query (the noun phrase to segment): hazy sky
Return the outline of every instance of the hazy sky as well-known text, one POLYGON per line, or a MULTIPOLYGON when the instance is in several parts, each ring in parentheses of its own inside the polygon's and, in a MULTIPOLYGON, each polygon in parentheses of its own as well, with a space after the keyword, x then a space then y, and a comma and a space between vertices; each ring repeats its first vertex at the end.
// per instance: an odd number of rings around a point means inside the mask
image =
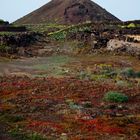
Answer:
MULTIPOLYGON (((51 0, 1 0, 0 5, 0 19, 2 19, 10 21, 10 22, 15 21, 15 20, 40 7, 49 1, 51 0)), ((129 20, 140 19, 140 0, 93 0, 97 3, 110 12, 119 18, 124 21, 129 20)))

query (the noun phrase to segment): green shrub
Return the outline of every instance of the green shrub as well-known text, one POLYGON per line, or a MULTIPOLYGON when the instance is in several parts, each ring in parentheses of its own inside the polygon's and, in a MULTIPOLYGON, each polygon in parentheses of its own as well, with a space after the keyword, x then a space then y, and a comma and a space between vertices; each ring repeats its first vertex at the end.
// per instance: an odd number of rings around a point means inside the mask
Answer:
POLYGON ((121 72, 122 75, 129 78, 134 77, 135 77, 135 73, 133 69, 132 68, 128 68, 124 70, 121 72))
POLYGON ((136 72, 136 77, 139 78, 140 78, 140 71, 138 72, 136 72))
POLYGON ((108 102, 114 102, 121 103, 129 101, 128 100, 128 96, 125 95, 125 94, 114 91, 109 91, 111 92, 107 92, 104 97, 104 100, 108 102))
POLYGON ((25 119, 21 116, 7 116, 9 115, 5 116, 8 121, 11 122, 15 123, 18 122, 23 121, 25 119))
POLYGON ((10 47, 5 45, 0 45, 0 52, 6 53, 10 51, 10 47))
POLYGON ((135 28, 137 26, 133 23, 129 23, 131 24, 127 25, 127 28, 135 28))
POLYGON ((127 25, 118 25, 119 27, 124 28, 135 28, 140 26, 133 23, 131 23, 127 25))
POLYGON ((121 72, 122 76, 124 76, 130 78, 140 78, 140 72, 135 72, 132 68, 128 68, 122 71, 121 72))
POLYGON ((87 72, 83 71, 82 71, 78 74, 78 78, 82 80, 85 79, 89 79, 89 76, 87 72))
POLYGON ((131 85, 126 81, 118 80, 116 83, 117 86, 122 87, 127 87, 131 85))
POLYGON ((61 29, 57 31, 51 32, 48 33, 48 36, 55 40, 62 40, 66 39, 66 37, 72 33, 73 34, 75 34, 79 32, 91 32, 91 28, 90 24, 92 23, 85 23, 87 24, 82 24, 67 26, 66 28, 66 26, 61 29))
POLYGON ((32 133, 34 134, 30 134, 28 137, 28 139, 33 140, 46 140, 46 139, 42 137, 42 136, 37 133, 32 133))
POLYGON ((16 128, 11 130, 10 132, 9 130, 9 134, 14 138, 20 140, 48 140, 39 134, 35 132, 31 133, 31 134, 21 131, 21 129, 17 127, 16 128))
POLYGON ((66 38, 67 32, 63 31, 58 31, 54 33, 51 33, 49 34, 52 39, 57 40, 64 40, 66 38))

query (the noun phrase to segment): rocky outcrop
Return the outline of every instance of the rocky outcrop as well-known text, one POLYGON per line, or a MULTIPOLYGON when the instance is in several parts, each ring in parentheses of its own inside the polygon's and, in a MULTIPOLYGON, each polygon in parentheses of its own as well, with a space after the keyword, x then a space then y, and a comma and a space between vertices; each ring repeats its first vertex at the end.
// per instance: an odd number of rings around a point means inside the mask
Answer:
POLYGON ((140 43, 135 43, 121 40, 115 39, 113 39, 109 41, 107 45, 107 50, 119 53, 124 53, 134 56, 139 56, 140 58, 140 43))

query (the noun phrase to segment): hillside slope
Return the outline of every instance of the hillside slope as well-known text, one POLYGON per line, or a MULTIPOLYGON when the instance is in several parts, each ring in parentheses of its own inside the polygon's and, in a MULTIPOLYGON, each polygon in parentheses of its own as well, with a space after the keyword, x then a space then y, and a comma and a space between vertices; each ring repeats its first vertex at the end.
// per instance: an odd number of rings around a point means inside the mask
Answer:
POLYGON ((90 0, 53 0, 51 1, 45 5, 29 14, 18 20, 14 23, 21 24, 31 24, 50 23, 55 23, 68 24, 72 24, 79 23, 87 21, 95 21, 93 22, 102 21, 120 21, 119 19, 114 16, 98 5, 92 1, 90 0))

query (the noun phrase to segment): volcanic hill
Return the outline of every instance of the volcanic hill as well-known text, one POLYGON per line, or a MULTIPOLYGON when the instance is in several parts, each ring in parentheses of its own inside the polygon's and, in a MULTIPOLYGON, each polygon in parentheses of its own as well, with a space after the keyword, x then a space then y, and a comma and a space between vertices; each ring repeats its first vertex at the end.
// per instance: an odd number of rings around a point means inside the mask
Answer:
POLYGON ((15 22, 15 23, 20 24, 35 24, 46 23, 50 23, 69 24, 75 24, 87 21, 91 21, 95 22, 102 21, 114 21, 112 22, 120 21, 120 20, 94 2, 90 0, 51 0, 50 2, 38 9, 20 19, 15 22))

